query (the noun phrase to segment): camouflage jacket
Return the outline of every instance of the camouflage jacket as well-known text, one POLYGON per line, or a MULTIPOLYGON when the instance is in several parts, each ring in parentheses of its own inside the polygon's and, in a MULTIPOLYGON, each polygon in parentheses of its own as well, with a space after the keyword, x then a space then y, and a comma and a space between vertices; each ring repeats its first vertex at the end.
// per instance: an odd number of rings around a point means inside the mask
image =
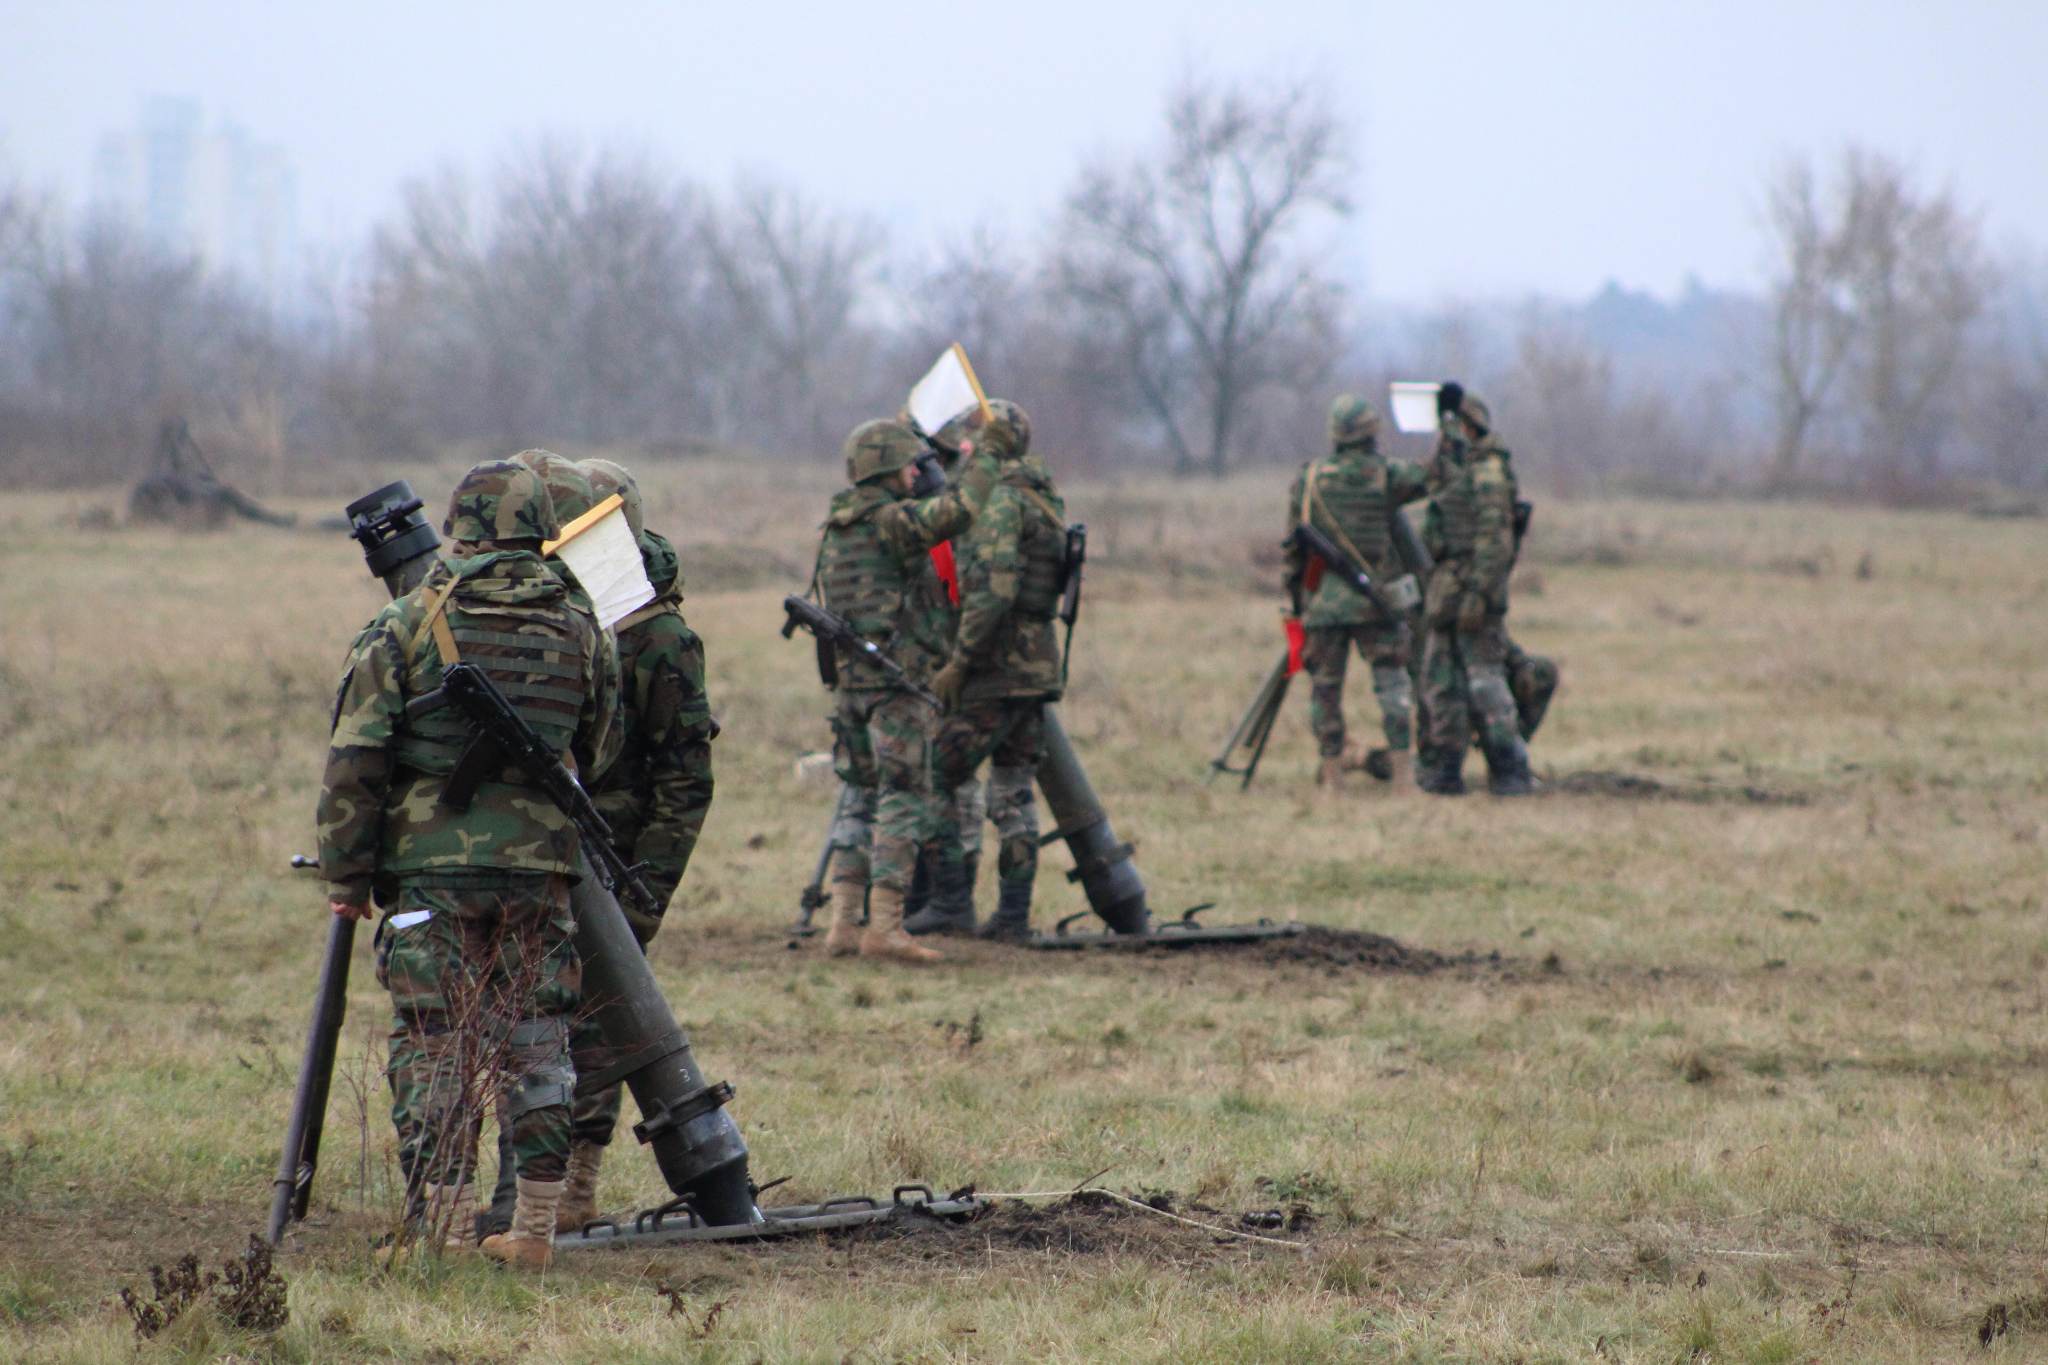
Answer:
POLYGON ((961 598, 953 657, 968 662, 968 673, 962 696, 967 701, 1019 698, 1057 699, 1062 689, 1061 658, 1054 624, 1065 552, 1065 508, 1057 488, 1042 462, 1028 455, 1004 466, 1000 480, 968 531, 954 543, 961 598))
POLYGON ((1452 581, 1459 592, 1481 592, 1496 612, 1506 611, 1508 577, 1514 563, 1513 509, 1518 493, 1509 451, 1495 444, 1490 435, 1476 443, 1442 440, 1425 473, 1431 502, 1424 523, 1424 542, 1438 563, 1431 582, 1431 596, 1449 595, 1452 581))
MULTIPOLYGON (((1377 587, 1397 578, 1406 571, 1393 546, 1388 518, 1402 505, 1420 498, 1427 492, 1423 468, 1410 462, 1388 459, 1376 451, 1352 445, 1302 467, 1289 491, 1286 524, 1289 531, 1306 518, 1342 547, 1359 555, 1377 587), (1312 497, 1307 482, 1316 479, 1312 497)), ((1370 601, 1336 574, 1325 574, 1302 608, 1303 625, 1312 630, 1378 623, 1380 614, 1370 601)), ((1301 584, 1307 558, 1289 537, 1286 543, 1286 577, 1290 586, 1301 584)))
MULTIPOLYGON (((815 580, 824 607, 846 618, 918 682, 926 681, 950 651, 954 611, 929 555, 932 547, 965 531, 980 513, 997 475, 994 458, 978 453, 967 462, 961 481, 931 498, 913 501, 874 481, 849 487, 834 496, 823 528, 815 580)), ((893 686, 884 674, 843 646, 837 653, 838 688, 850 691, 882 690, 893 686)))
MULTIPOLYGON (((718 730, 708 704, 704 646, 680 613, 681 583, 676 554, 667 540, 651 530, 641 534, 642 555, 657 598, 620 621, 616 629, 622 680, 621 695, 625 736, 621 755, 592 789, 593 799, 613 830, 615 847, 628 862, 643 861, 657 901, 665 907, 685 872, 714 796, 711 743, 718 730)), ((635 924, 644 941, 654 926, 635 924)))
POLYGON ((616 651, 608 635, 571 603, 563 583, 531 553, 493 551, 447 561, 447 570, 387 605, 354 640, 336 697, 330 748, 317 814, 320 861, 333 896, 359 904, 373 887, 384 900, 398 880, 477 880, 575 872, 577 850, 574 826, 534 787, 509 770, 481 783, 467 810, 450 809, 440 799, 468 731, 450 707, 409 717, 406 704, 438 688, 444 657, 429 618, 432 602, 446 591, 444 620, 463 659, 483 665, 534 728, 570 756, 587 782, 611 764, 622 742, 616 651))

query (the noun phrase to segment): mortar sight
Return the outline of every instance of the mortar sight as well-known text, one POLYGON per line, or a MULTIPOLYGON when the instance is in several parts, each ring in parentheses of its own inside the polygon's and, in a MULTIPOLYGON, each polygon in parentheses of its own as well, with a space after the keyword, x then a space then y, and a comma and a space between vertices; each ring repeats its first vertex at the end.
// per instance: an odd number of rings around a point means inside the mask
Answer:
POLYGON ((433 552, 440 543, 436 531, 423 515, 423 503, 406 480, 387 484, 345 507, 350 534, 362 547, 372 576, 386 578, 407 564, 433 552))

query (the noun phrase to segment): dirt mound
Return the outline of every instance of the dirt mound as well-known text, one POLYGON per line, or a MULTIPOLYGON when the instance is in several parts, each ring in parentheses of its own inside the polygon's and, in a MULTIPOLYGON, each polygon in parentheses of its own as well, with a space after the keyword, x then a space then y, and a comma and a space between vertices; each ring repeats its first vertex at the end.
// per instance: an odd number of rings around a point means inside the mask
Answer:
POLYGON ((1767 806, 1804 806, 1811 803, 1810 794, 1751 785, 1735 786, 1705 783, 1668 784, 1643 775, 1611 770, 1586 770, 1544 779, 1539 794, 1601 797, 1630 800, 1666 800, 1697 804, 1745 804, 1767 806))
POLYGON ((1449 954, 1405 944, 1396 939, 1375 933, 1310 925, 1302 934, 1244 944, 1192 944, 1156 950, 1181 955, 1225 955, 1239 961, 1316 966, 1335 971, 1404 975, 1427 975, 1450 971, 1507 971, 1519 964, 1496 951, 1449 954))

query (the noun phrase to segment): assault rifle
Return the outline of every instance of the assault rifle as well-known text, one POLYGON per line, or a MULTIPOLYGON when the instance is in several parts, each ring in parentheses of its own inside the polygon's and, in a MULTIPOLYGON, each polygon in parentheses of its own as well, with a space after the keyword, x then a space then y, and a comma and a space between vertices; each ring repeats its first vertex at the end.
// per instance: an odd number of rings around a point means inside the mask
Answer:
MULTIPOLYGON (((784 598, 786 617, 781 633, 787 640, 799 626, 810 631, 822 646, 834 644, 846 647, 878 670, 897 687, 937 707, 942 704, 936 694, 912 680, 905 670, 876 644, 863 636, 843 618, 801 596, 789 595, 784 598)), ((830 655, 821 647, 820 654, 821 675, 828 686, 836 685, 836 672, 825 674, 830 655)))
POLYGON ((1297 525, 1292 533, 1293 542, 1305 554, 1321 561, 1325 572, 1334 573, 1349 586, 1367 598, 1387 621, 1402 622, 1405 615, 1395 609, 1382 594, 1366 568, 1354 559, 1326 534, 1311 523, 1304 522, 1297 525))
POLYGON ((481 666, 459 661, 444 668, 440 688, 407 704, 408 716, 416 716, 452 705, 470 721, 475 731, 446 786, 442 800, 456 810, 467 809, 480 782, 501 773, 508 764, 517 766, 573 824, 578 831, 580 844, 605 889, 648 919, 658 918, 663 908, 635 865, 628 864, 615 849, 610 827, 578 780, 520 714, 481 666))
POLYGON ((1070 660, 1072 640, 1081 605, 1087 536, 1085 524, 1073 523, 1066 527, 1063 547, 1061 600, 1058 609, 1058 617, 1065 625, 1065 634, 1062 649, 1062 682, 1064 686, 1070 660))

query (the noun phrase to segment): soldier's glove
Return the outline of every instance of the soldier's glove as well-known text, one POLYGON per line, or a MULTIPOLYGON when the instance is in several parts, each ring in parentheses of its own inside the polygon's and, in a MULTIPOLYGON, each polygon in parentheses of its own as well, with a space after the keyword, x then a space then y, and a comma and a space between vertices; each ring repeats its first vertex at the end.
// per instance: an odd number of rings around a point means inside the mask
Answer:
POLYGON ((1464 395, 1462 385, 1455 381, 1446 381, 1439 386, 1436 397, 1438 417, 1460 412, 1464 395))
POLYGON ((1460 596, 1455 624, 1460 634, 1474 634, 1484 627, 1487 616, 1487 602, 1484 593, 1469 589, 1460 596))
POLYGON ((957 708, 967 678, 968 666, 966 659, 955 658, 949 661, 932 680, 932 690, 939 698, 945 710, 951 712, 957 708))

